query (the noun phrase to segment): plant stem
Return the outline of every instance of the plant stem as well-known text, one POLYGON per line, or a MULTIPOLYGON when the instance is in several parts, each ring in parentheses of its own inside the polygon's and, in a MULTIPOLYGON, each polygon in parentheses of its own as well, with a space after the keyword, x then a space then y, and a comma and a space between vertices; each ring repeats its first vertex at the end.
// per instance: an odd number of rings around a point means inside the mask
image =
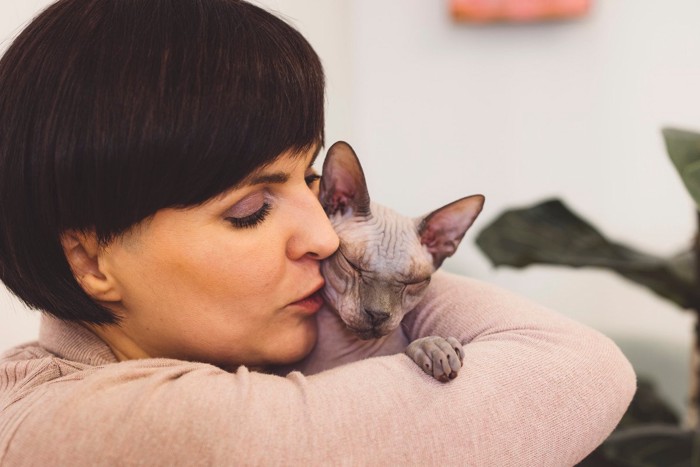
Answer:
MULTIPOLYGON (((694 336, 694 340, 691 358, 691 371, 690 380, 691 382, 687 423, 691 429, 700 430, 699 420, 700 406, 700 303, 694 303, 691 308, 695 317, 694 336)), ((695 281, 697 289, 700 290, 700 211, 696 211, 696 218, 698 225, 698 231, 696 234, 693 245, 693 250, 695 261, 695 281)))
POLYGON ((700 400, 699 393, 699 386, 698 382, 700 378, 700 350, 699 346, 700 338, 700 322, 696 309, 692 310, 695 317, 694 336, 694 341, 692 351, 690 365, 691 363, 690 386, 689 403, 686 423, 689 428, 697 431, 699 427, 698 424, 698 418, 699 410, 698 403, 700 400))

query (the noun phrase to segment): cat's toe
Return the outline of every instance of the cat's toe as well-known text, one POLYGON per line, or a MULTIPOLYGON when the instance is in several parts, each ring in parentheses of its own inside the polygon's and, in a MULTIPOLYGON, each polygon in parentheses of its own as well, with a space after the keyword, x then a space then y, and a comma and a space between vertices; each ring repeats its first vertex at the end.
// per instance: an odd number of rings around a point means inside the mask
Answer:
POLYGON ((453 338, 446 339, 436 336, 430 336, 424 338, 418 339, 410 343, 406 350, 406 354, 413 359, 415 363, 419 365, 424 372, 429 375, 442 382, 447 382, 452 379, 456 378, 462 366, 464 355, 461 346, 457 340, 453 338))

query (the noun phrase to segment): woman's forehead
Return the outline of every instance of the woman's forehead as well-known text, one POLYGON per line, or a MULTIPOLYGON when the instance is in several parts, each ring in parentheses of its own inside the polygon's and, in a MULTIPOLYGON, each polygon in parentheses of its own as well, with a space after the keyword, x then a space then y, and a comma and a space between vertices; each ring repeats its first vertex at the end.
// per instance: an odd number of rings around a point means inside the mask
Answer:
POLYGON ((286 151, 279 156, 268 163, 259 167, 232 188, 230 189, 237 189, 256 184, 283 182, 280 178, 286 174, 287 175, 298 169, 301 164, 304 169, 312 167, 315 162, 320 151, 320 144, 304 151, 286 151))
POLYGON ((285 183, 291 176, 296 171, 302 168, 305 170, 313 166, 320 151, 320 145, 305 151, 286 151, 272 161, 257 168, 240 182, 231 187, 213 198, 213 200, 220 200, 228 197, 235 192, 252 186, 266 184, 285 183))

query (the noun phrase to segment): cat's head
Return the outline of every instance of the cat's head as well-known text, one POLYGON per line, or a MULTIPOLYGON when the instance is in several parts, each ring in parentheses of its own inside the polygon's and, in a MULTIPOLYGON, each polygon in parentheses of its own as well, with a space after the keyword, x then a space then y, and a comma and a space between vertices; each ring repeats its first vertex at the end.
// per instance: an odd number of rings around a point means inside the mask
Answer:
POLYGON ((351 147, 346 142, 337 142, 329 150, 324 163, 319 198, 340 239, 340 248, 320 265, 326 282, 323 292, 324 298, 338 313, 347 326, 363 339, 376 338, 387 334, 398 327, 405 314, 416 306, 424 295, 432 274, 446 258, 454 254, 461 240, 482 209, 485 197, 476 195, 460 199, 422 217, 414 219, 403 216, 388 208, 370 201, 365 178, 359 160, 351 147))

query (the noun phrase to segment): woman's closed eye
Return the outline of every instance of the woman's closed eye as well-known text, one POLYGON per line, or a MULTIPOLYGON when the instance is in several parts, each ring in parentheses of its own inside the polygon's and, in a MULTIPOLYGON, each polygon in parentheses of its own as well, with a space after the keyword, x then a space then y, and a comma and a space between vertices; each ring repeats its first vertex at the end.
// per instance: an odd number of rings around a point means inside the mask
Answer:
POLYGON ((309 174, 305 175, 305 180, 307 184, 307 185, 311 186, 313 185, 321 179, 320 175, 314 172, 309 174))
MULTIPOLYGON (((265 220, 272 208, 269 198, 265 191, 259 191, 250 195, 238 202, 226 212, 224 219, 237 228, 251 228, 257 226, 265 220)), ((305 175, 304 180, 308 187, 317 195, 319 185, 320 175, 310 169, 311 171, 305 175)))
POLYGON ((319 174, 313 171, 305 175, 305 181, 307 185, 314 194, 318 197, 320 188, 320 184, 319 182, 321 178, 319 174))
POLYGON ((263 193, 255 193, 240 201, 226 212, 225 220, 229 222, 236 228, 249 228, 254 227, 264 221, 271 209, 271 205, 268 201, 263 193))

